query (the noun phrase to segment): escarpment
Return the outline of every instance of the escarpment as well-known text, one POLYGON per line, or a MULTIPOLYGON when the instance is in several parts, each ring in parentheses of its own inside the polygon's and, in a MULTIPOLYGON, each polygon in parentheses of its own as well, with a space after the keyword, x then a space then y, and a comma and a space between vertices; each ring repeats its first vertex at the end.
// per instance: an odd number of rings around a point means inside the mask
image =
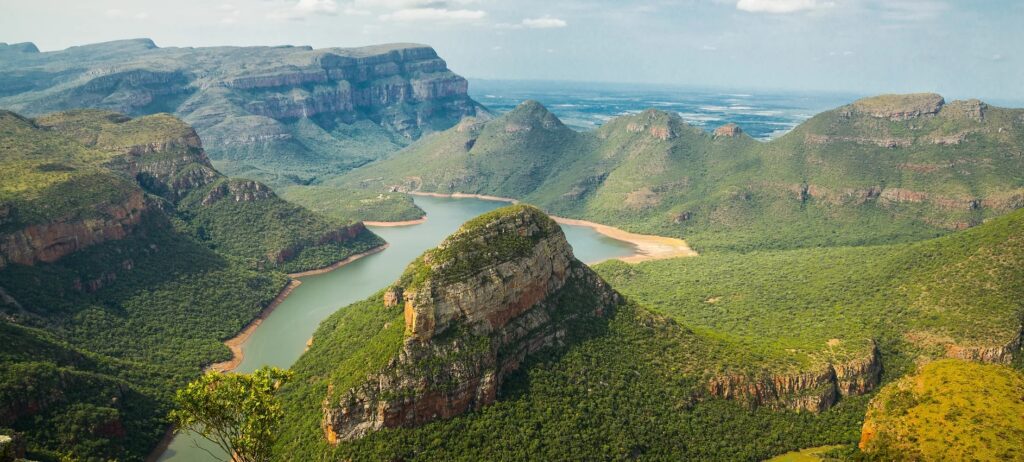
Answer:
MULTIPOLYGON (((401 43, 353 48, 255 47, 161 48, 148 39, 110 42, 41 53, 5 53, 5 67, 0 72, 0 79, 15 84, 0 92, 0 106, 32 115, 85 107, 110 110, 134 116, 170 112, 186 121, 201 135, 212 158, 227 162, 218 167, 230 174, 235 161, 249 173, 253 167, 275 173, 286 171, 310 175, 349 169, 396 150, 425 134, 456 125, 465 116, 487 116, 489 112, 468 96, 468 80, 449 70, 445 61, 428 45, 401 43)), ((266 180, 279 179, 271 173, 266 180)))
POLYGON ((829 362, 806 371, 791 373, 766 373, 751 375, 739 374, 716 376, 708 381, 707 390, 710 396, 741 401, 753 406, 765 406, 815 412, 821 412, 833 406, 840 397, 860 395, 871 391, 878 386, 882 367, 880 353, 872 341, 867 351, 843 361, 829 362))
POLYGON ((52 263, 67 255, 99 243, 122 239, 131 234, 143 219, 143 215, 151 210, 151 204, 146 199, 141 191, 132 191, 122 201, 97 205, 94 216, 80 219, 65 217, 46 223, 34 224, 6 233, 0 233, 0 269, 12 263, 27 265, 39 263, 52 263))
POLYGON ((322 428, 330 443, 354 439, 383 428, 416 426, 479 409, 495 401, 505 378, 535 352, 564 344, 567 325, 582 316, 606 316, 620 301, 620 297, 594 273, 575 258, 559 226, 536 208, 518 205, 500 209, 472 220, 441 244, 410 265, 401 279, 384 293, 383 304, 404 310, 405 333, 401 348, 382 370, 372 373, 362 384, 347 390, 331 389, 323 403, 322 428), (580 295, 574 307, 565 306, 555 299, 566 290, 580 295))

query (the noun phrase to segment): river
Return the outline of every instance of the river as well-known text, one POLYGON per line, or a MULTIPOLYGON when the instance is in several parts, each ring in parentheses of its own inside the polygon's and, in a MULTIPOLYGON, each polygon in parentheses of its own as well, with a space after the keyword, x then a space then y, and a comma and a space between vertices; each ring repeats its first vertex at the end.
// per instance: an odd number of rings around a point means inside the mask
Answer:
MULTIPOLYGON (((243 359, 236 372, 250 372, 266 365, 288 368, 303 352, 307 342, 322 321, 340 308, 364 299, 398 279, 408 263, 428 249, 434 247, 466 221, 508 203, 476 199, 428 197, 418 196, 413 199, 427 214, 428 219, 422 224, 400 227, 372 227, 373 231, 390 243, 385 250, 364 257, 330 272, 300 278, 301 282, 259 326, 242 346, 243 359)), ((631 244, 609 238, 585 226, 561 225, 577 258, 586 263, 594 263, 608 259, 633 255, 636 248, 631 244)), ((191 462, 215 460, 211 455, 198 447, 191 437, 178 435, 160 457, 159 461, 191 462)), ((212 450, 211 445, 203 446, 212 450)))

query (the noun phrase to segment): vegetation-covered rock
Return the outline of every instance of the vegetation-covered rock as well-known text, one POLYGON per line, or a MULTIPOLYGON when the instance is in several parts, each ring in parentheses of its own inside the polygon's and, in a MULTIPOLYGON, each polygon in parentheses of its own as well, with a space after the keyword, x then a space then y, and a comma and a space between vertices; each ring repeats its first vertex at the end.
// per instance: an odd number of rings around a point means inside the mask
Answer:
POLYGON ((877 460, 943 461, 948 460, 1023 460, 1024 454, 1020 442, 1024 440, 1024 391, 1024 375, 1008 366, 979 364, 957 360, 942 360, 925 364, 916 372, 888 385, 872 400, 867 412, 859 445, 860 449, 877 460))
POLYGON ((654 110, 615 118, 594 131, 578 133, 568 129, 536 102, 529 102, 489 122, 468 120, 454 128, 423 139, 390 158, 346 174, 335 182, 346 187, 380 190, 470 193, 510 197, 537 205, 554 214, 604 223, 639 232, 686 238, 698 251, 744 251, 874 244, 920 240, 964 228, 1024 206, 1024 111, 990 106, 977 100, 944 102, 940 95, 889 95, 869 98, 817 115, 780 138, 762 144, 727 125, 714 134, 687 125, 678 115, 654 110))
POLYGON ((142 460, 164 433, 171 393, 210 363, 228 358, 231 352, 220 342, 236 333, 273 300, 287 282, 287 275, 269 268, 288 271, 323 267, 382 242, 360 225, 325 218, 280 199, 265 185, 247 180, 229 180, 212 168, 194 129, 170 115, 155 115, 132 119, 105 111, 88 110, 54 114, 34 120, 0 111, 0 335, 5 341, 0 357, 0 427, 23 433, 30 459, 142 460))

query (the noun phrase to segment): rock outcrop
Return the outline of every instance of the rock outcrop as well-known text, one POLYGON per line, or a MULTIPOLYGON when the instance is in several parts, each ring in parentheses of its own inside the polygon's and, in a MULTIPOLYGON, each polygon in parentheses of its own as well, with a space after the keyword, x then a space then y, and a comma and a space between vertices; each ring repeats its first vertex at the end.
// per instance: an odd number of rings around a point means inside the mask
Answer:
POLYGON ((400 280, 385 293, 384 304, 404 307, 405 337, 400 353, 391 359, 386 368, 368 378, 365 383, 349 390, 332 390, 324 403, 322 424, 327 440, 332 443, 359 438, 370 432, 384 428, 415 426, 475 410, 495 401, 503 380, 532 354, 546 348, 561 345, 566 337, 566 324, 581 316, 603 316, 621 301, 619 296, 591 270, 575 259, 560 227, 534 207, 518 205, 500 209, 471 221, 434 250, 428 252, 410 266, 400 280), (565 290, 580 291, 584 309, 569 308, 553 301, 553 297, 565 290))
MULTIPOLYGON (((265 166, 276 171, 304 171, 310 168, 321 169, 327 160, 340 171, 372 159, 361 144, 393 136, 395 150, 425 133, 454 126, 465 116, 487 116, 487 111, 468 96, 468 81, 448 69, 445 61, 428 45, 401 43, 354 48, 256 47, 159 48, 149 39, 103 43, 44 53, 13 52, 26 46, 13 45, 0 48, 5 57, 11 56, 0 75, 6 86, 0 90, 0 106, 33 116, 75 108, 106 109, 134 116, 171 112, 195 127, 215 160, 244 161, 247 166, 265 166), (324 139, 353 139, 347 148, 343 143, 324 143, 324 139), (325 157, 323 149, 336 151, 325 157)), ((387 143, 374 149, 387 149, 387 143)))
POLYGON ((731 138, 740 136, 743 132, 741 128, 737 124, 733 123, 729 123, 715 129, 713 133, 716 138, 731 138))
POLYGON ((729 375, 713 377, 707 384, 708 394, 713 397, 738 400, 752 406, 765 406, 815 412, 821 412, 833 406, 841 396, 852 396, 864 394, 874 389, 879 383, 882 366, 879 351, 872 341, 868 351, 858 357, 842 362, 830 362, 812 370, 794 373, 766 374, 760 376, 742 375, 729 375))
POLYGON ((930 116, 938 114, 944 104, 943 96, 932 93, 920 93, 918 94, 883 95, 858 100, 848 107, 848 113, 864 115, 875 118, 887 119, 893 121, 902 121, 924 116, 930 116))
POLYGON ((81 219, 64 219, 47 223, 31 225, 9 233, 0 234, 0 270, 12 263, 27 265, 32 265, 40 262, 51 263, 65 256, 93 245, 108 241, 122 239, 128 235, 141 223, 143 216, 151 207, 141 191, 132 191, 122 202, 111 204, 103 204, 98 207, 94 217, 81 219))

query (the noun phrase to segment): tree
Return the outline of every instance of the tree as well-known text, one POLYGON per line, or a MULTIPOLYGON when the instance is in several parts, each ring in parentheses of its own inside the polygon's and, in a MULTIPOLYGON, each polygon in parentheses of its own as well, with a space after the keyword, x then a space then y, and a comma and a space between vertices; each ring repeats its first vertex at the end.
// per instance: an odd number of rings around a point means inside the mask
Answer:
POLYGON ((170 418, 179 431, 192 431, 220 447, 232 462, 261 462, 270 460, 276 429, 283 416, 283 410, 275 395, 281 385, 291 378, 292 372, 265 366, 251 374, 209 372, 176 392, 175 401, 177 408, 171 411, 170 418))

